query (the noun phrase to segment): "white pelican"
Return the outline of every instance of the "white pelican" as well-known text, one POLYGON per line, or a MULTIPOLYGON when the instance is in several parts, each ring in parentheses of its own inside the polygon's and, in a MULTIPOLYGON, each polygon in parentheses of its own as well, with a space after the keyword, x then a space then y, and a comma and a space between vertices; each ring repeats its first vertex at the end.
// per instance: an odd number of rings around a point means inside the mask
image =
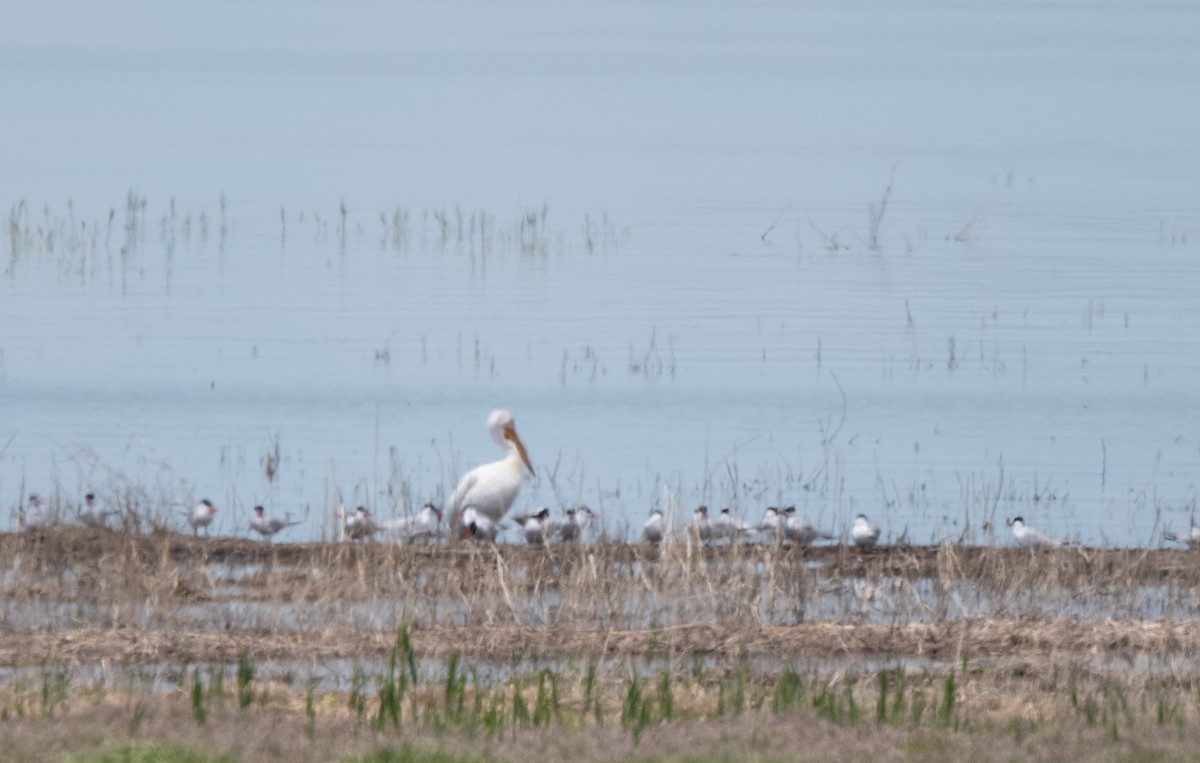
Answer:
POLYGON ((419 513, 413 516, 399 518, 386 521, 379 525, 382 530, 402 541, 406 540, 427 539, 435 537, 442 518, 442 512, 431 503, 427 503, 419 513))
POLYGON ((206 536, 209 534, 208 527, 213 520, 218 510, 209 499, 202 499, 191 512, 188 517, 188 521, 193 528, 194 536, 198 535, 198 530, 203 526, 206 530, 206 536))
POLYGON ((493 410, 488 418, 487 425, 493 439, 506 450, 506 456, 502 459, 476 467, 461 477, 447 503, 447 509, 466 526, 466 511, 471 508, 479 515, 489 520, 497 530, 500 521, 514 502, 522 482, 524 469, 528 468, 530 474, 536 476, 523 444, 517 434, 512 414, 505 410, 493 410))
POLYGON ((298 525, 300 521, 292 521, 289 514, 283 518, 266 516, 264 506, 258 505, 254 507, 254 516, 250 521, 250 527, 267 539, 288 527, 298 525))
POLYGON ((730 507, 725 507, 721 511, 712 530, 714 537, 724 537, 732 539, 748 537, 756 531, 744 521, 733 516, 730 507))
POLYGON ((829 540, 836 539, 834 535, 826 531, 820 530, 808 521, 794 515, 795 507, 790 506, 779 511, 779 515, 783 515, 781 529, 784 537, 801 545, 809 545, 818 540, 829 540))
POLYGON ((111 510, 101 509, 95 502, 95 496, 92 492, 85 495, 84 504, 80 507, 79 518, 84 525, 94 528, 107 528, 107 517, 120 513, 116 510, 111 510))
POLYGON ((368 539, 381 528, 375 522, 369 510, 362 506, 358 506, 352 515, 345 516, 343 508, 343 524, 346 537, 352 540, 359 540, 368 539))
POLYGON ((493 521, 491 517, 478 511, 474 506, 468 506, 462 513, 461 519, 464 535, 468 534, 477 540, 485 540, 494 543, 499 530, 499 523, 493 521))
POLYGON ((661 543, 664 537, 663 513, 660 509, 653 510, 644 524, 642 534, 643 541, 653 544, 661 543))
POLYGON ((1165 540, 1182 543, 1186 544, 1190 549, 1200 548, 1200 527, 1192 526, 1187 533, 1179 534, 1171 532, 1166 532, 1163 536, 1165 540))
POLYGON ((1018 516, 1007 521, 1011 529, 1013 537, 1018 546, 1029 547, 1058 547, 1067 545, 1066 541, 1051 537, 1040 531, 1026 526, 1022 517, 1018 516))
POLYGON ((702 505, 695 510, 693 516, 693 528, 696 535, 701 542, 708 543, 713 536, 712 527, 708 518, 708 510, 707 506, 702 505))
POLYGON ((876 524, 872 522, 863 514, 858 514, 855 519, 850 532, 851 539, 856 546, 872 546, 876 545, 881 534, 881 528, 876 524))

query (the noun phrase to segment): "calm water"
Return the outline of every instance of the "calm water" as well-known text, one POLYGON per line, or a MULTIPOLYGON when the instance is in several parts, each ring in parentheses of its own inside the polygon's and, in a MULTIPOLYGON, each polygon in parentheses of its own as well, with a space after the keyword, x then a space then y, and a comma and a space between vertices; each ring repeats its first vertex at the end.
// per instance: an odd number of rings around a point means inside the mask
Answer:
POLYGON ((1200 11, 1194 4, 848 3, 748 6, 742 3, 276 4, 62 3, 15 8, 0 33, 0 98, 5 114, 0 179, 8 209, 0 294, 0 508, 35 490, 72 504, 88 489, 107 497, 129 483, 180 509, 205 495, 221 506, 216 531, 243 534, 254 502, 307 518, 293 539, 327 534, 333 502, 369 503, 384 517, 443 499, 464 469, 499 455, 483 428, 490 408, 511 408, 539 473, 518 498, 518 509, 583 501, 602 510, 610 530, 639 524, 670 488, 674 513, 703 502, 733 505, 753 520, 772 502, 797 503, 808 516, 839 530, 860 510, 920 542, 1021 512, 1032 525, 1094 544, 1156 544, 1161 525, 1185 529, 1196 507, 1200 452, 1200 154, 1197 149, 1200 11), (284 462, 272 485, 259 464, 277 437, 284 462))

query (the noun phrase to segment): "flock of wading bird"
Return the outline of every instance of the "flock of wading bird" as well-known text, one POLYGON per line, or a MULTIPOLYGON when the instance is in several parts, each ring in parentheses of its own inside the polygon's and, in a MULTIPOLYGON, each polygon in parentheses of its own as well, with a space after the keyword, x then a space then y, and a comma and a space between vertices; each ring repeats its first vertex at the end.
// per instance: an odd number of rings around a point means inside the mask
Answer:
MULTIPOLYGON (((460 478, 445 508, 451 517, 446 536, 495 542, 500 532, 510 526, 503 519, 515 501, 526 472, 536 474, 509 411, 501 409, 492 411, 486 423, 491 436, 505 451, 504 458, 474 468, 460 478)), ((762 535, 778 543, 809 545, 819 541, 839 541, 839 537, 796 515, 795 506, 769 507, 758 525, 751 525, 734 516, 730 508, 723 508, 714 520, 705 505, 695 509, 689 530, 699 543, 746 540, 762 535)), ((443 510, 429 503, 416 515, 378 522, 366 507, 360 506, 350 513, 340 506, 340 527, 346 540, 367 540, 378 536, 399 541, 433 541, 442 535, 443 510)), ((555 519, 547 506, 534 513, 513 515, 512 521, 528 544, 580 541, 597 513, 585 506, 565 509, 564 516, 555 519)), ((1028 547, 1062 547, 1076 544, 1029 527, 1020 516, 1006 520, 1016 545, 1028 547)), ((29 530, 47 530, 54 522, 35 493, 17 511, 17 526, 29 530)), ((99 508, 92 493, 88 493, 76 514, 83 525, 93 528, 108 528, 108 518, 119 514, 119 510, 99 508)), ((262 506, 255 506, 249 527, 267 539, 298 522, 286 517, 269 517, 262 506)), ((859 513, 848 532, 849 541, 862 548, 879 544, 881 527, 859 513)), ((195 536, 210 526, 219 510, 209 499, 202 499, 186 516, 195 536)), ((646 543, 659 544, 669 535, 662 510, 654 509, 643 525, 641 537, 646 543)), ((1165 540, 1186 544, 1190 548, 1200 548, 1200 527, 1192 526, 1186 534, 1164 533, 1165 540)))

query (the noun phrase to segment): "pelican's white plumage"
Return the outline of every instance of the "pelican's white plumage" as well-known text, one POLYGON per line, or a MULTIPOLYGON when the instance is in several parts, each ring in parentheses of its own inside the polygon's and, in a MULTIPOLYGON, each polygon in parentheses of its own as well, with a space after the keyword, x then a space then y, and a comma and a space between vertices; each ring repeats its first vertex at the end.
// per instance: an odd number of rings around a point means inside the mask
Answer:
POLYGON ((467 526, 465 514, 468 507, 473 508, 477 514, 491 520, 492 525, 496 526, 515 501, 524 476, 524 469, 528 468, 530 474, 536 476, 523 444, 517 434, 512 414, 505 410, 493 410, 488 418, 487 426, 492 437, 507 453, 504 458, 474 468, 461 477, 447 503, 447 509, 453 517, 461 517, 462 525, 467 526))

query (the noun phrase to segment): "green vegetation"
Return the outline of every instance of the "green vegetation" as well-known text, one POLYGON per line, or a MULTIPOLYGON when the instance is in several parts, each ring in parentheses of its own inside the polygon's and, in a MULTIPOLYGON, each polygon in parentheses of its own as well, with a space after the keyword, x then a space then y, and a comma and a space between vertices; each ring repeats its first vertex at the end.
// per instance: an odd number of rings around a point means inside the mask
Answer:
POLYGON ((238 758, 230 755, 218 755, 167 743, 151 742, 115 747, 97 752, 86 753, 69 757, 64 763, 237 763, 238 758))

